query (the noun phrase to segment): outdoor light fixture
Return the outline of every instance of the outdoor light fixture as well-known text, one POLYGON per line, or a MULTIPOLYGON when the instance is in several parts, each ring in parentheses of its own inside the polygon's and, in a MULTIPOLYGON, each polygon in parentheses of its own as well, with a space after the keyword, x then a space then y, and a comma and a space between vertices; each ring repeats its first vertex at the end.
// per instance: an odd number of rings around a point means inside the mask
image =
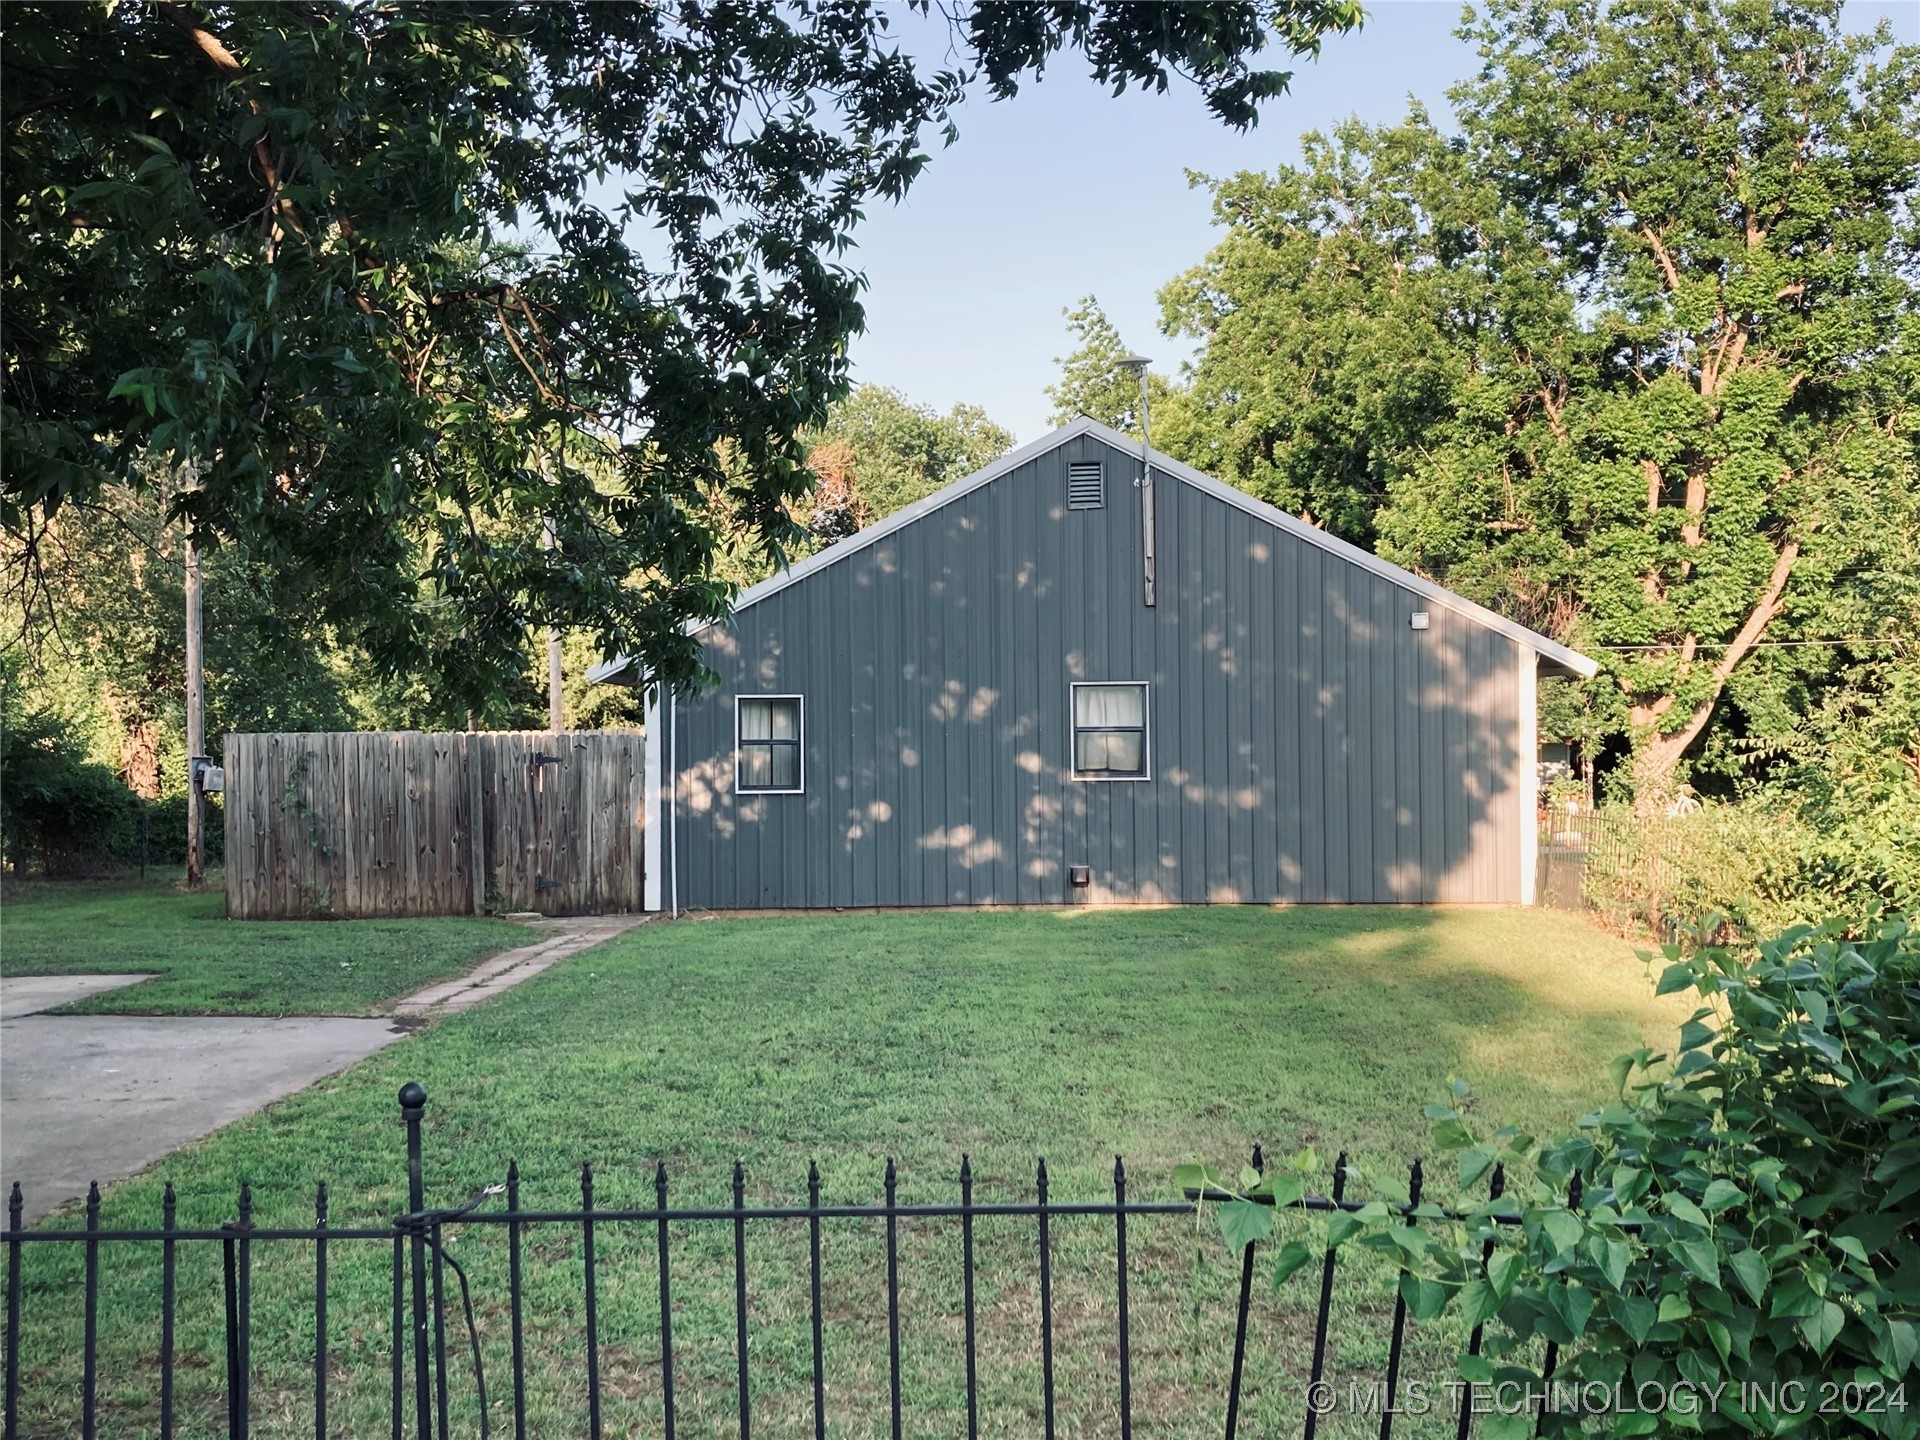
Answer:
POLYGON ((1429 629, 1429 613, 1425 611, 1413 611, 1410 616, 1410 628, 1416 631, 1423 631, 1429 629))

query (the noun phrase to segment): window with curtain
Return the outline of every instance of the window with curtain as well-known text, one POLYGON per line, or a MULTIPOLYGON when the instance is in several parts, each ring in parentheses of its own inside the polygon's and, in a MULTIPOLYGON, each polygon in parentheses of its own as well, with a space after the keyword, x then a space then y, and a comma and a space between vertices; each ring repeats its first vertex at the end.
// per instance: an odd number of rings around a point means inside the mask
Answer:
POLYGON ((802 788, 802 699, 796 696, 739 697, 737 699, 736 792, 799 792, 802 788))
POLYGON ((1143 682, 1079 684, 1072 686, 1073 717, 1074 775, 1079 779, 1143 779, 1147 777, 1147 685, 1143 682))

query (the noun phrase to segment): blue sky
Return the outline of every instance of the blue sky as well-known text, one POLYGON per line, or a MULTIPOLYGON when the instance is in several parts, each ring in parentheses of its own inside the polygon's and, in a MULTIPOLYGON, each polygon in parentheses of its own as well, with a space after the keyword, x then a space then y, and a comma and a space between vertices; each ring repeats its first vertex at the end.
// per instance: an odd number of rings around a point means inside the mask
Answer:
MULTIPOLYGON (((1159 334, 1156 294, 1162 284, 1200 259, 1213 242, 1208 193, 1188 186, 1186 170, 1223 175, 1295 161, 1301 132, 1327 129, 1350 114, 1378 124, 1401 116, 1410 96, 1425 102, 1442 121, 1449 113, 1444 92, 1477 63, 1471 47, 1453 37, 1462 9, 1452 1, 1372 3, 1364 30, 1328 43, 1319 61, 1298 66, 1290 95, 1267 105, 1259 126, 1241 135, 1214 120, 1191 88, 1117 98, 1088 81, 1077 57, 1061 57, 1042 83, 999 105, 975 98, 959 116, 960 141, 936 155, 903 204, 870 211, 852 262, 868 275, 868 330, 851 346, 856 379, 893 386, 915 401, 943 410, 958 401, 979 404, 1024 442, 1043 433, 1052 406, 1043 392, 1072 344, 1060 312, 1084 294, 1096 294, 1128 343, 1170 372, 1191 350, 1159 334)), ((1889 18, 1902 39, 1920 39, 1920 3, 1848 4, 1849 29, 1889 18)), ((908 44, 917 50, 931 35, 908 29, 908 44)))

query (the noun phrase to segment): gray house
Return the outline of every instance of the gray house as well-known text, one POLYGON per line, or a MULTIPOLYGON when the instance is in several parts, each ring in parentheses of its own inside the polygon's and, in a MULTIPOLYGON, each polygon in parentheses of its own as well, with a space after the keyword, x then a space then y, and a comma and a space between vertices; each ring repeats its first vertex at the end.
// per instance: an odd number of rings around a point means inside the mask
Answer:
MULTIPOLYGON (((742 593, 729 619, 698 632, 719 686, 696 699, 666 697, 648 717, 647 749, 658 823, 647 826, 648 905, 704 909, 1162 902, 1532 902, 1535 863, 1537 673, 1594 674, 1591 660, 1175 461, 1082 419, 742 593)), ((594 671, 595 680, 634 684, 631 668, 616 660, 594 671)))

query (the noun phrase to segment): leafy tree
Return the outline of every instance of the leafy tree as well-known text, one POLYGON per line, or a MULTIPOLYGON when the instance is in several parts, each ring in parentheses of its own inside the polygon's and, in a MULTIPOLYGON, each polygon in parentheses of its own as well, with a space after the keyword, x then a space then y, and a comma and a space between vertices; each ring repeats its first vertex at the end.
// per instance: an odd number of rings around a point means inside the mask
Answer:
MULTIPOLYGON (((1486 70, 1458 93, 1469 147, 1538 241, 1532 271, 1559 272, 1587 315, 1559 349, 1523 329, 1507 347, 1507 384, 1469 433, 1475 451, 1502 464, 1456 465, 1427 488, 1426 503, 1486 515, 1514 472, 1571 546, 1569 577, 1602 643, 1644 646, 1613 666, 1629 708, 1641 791, 1658 798, 1727 695, 1761 728, 1790 725, 1794 692, 1825 664, 1755 649, 1761 639, 1869 635, 1912 588, 1910 538, 1916 533, 1914 380, 1920 336, 1911 206, 1920 178, 1920 48, 1841 32, 1838 4, 1692 3, 1596 12, 1586 5, 1501 2, 1473 27, 1486 70), (1538 384, 1519 380, 1527 356, 1538 384)), ((1467 552, 1440 536, 1431 558, 1449 563, 1467 552)), ((1408 525, 1395 538, 1419 554, 1425 538, 1408 525)), ((1472 550, 1500 552, 1499 532, 1487 532, 1472 550)))
POLYGON ((1787 738, 1852 659, 1833 639, 1898 636, 1920 578, 1919 428, 1920 290, 1913 202, 1920 179, 1920 48, 1842 31, 1838 4, 1711 0, 1595 7, 1577 0, 1493 0, 1464 32, 1480 44, 1482 73, 1452 92, 1461 134, 1447 138, 1417 106, 1401 124, 1308 136, 1301 165, 1214 184, 1216 213, 1227 233, 1205 262, 1162 292, 1166 325, 1205 342, 1168 447, 1189 460, 1549 633, 1613 650, 1586 723, 1632 739, 1639 798, 1657 805, 1678 785, 1683 758, 1730 775, 1744 763, 1738 740, 1787 738))
POLYGON ((1802 858, 1806 892, 1862 908, 1872 902, 1910 916, 1920 914, 1920 651, 1908 646, 1889 657, 1853 657, 1841 679, 1824 690, 1817 706, 1769 758, 1778 768, 1773 794, 1814 837, 1802 858))
MULTIPOLYGON (((800 536, 788 553, 793 558, 814 552, 912 503, 953 480, 987 464, 1012 447, 1013 437, 973 405, 956 405, 945 415, 915 404, 895 390, 870 384, 859 386, 831 408, 824 424, 804 431, 800 439, 816 484, 808 495, 789 503, 800 536)), ((736 519, 717 525, 711 568, 716 579, 733 590, 767 578, 780 567, 750 528, 736 519)), ((716 514, 725 506, 715 497, 716 514)))
POLYGON ((1195 81, 1220 119, 1244 126, 1289 77, 1256 65, 1269 48, 1309 55, 1322 34, 1358 23, 1355 0, 1164 4, 982 1, 953 13, 955 65, 929 71, 899 50, 884 7, 860 1, 697 5, 264 6, 163 0, 46 4, 8 5, 0 72, 4 105, 6 366, 0 401, 0 515, 33 566, 56 510, 115 481, 139 484, 149 455, 194 468, 199 484, 174 502, 202 544, 243 542, 255 563, 300 573, 389 684, 424 678, 447 707, 480 708, 514 684, 530 626, 581 628, 675 685, 697 677, 697 651, 682 622, 722 612, 730 587, 713 573, 716 549, 731 530, 777 556, 801 538, 790 509, 810 484, 799 437, 846 389, 846 340, 861 327, 860 278, 842 260, 865 205, 903 195, 973 81, 1003 99, 1063 51, 1079 50, 1098 81, 1164 89, 1176 73, 1195 81))
MULTIPOLYGON (((1375 130, 1350 121, 1329 137, 1305 136, 1303 164, 1268 175, 1245 174, 1214 184, 1214 217, 1227 233, 1202 264, 1161 291, 1164 326, 1205 344, 1171 442, 1184 459, 1355 543, 1370 545, 1391 482, 1449 412, 1455 392, 1473 371, 1475 356, 1451 320, 1490 312, 1486 273, 1466 260, 1459 236, 1485 230, 1498 204, 1417 106, 1403 125, 1375 130)), ((1570 323, 1571 301, 1558 302, 1551 322, 1570 323)))
POLYGON ((36 859, 45 873, 58 874, 102 866, 127 852, 136 833, 138 800, 109 766, 91 759, 60 718, 22 694, 10 664, 0 687, 0 856, 22 875, 36 859))
POLYGON ((815 488, 808 502, 807 529, 817 539, 829 544, 855 533, 873 520, 872 510, 859 491, 857 473, 859 458, 852 444, 844 438, 832 438, 816 444, 809 450, 808 463, 815 476, 815 488))
MULTIPOLYGON (((1045 391, 1056 406, 1050 421, 1058 427, 1084 416, 1136 437, 1140 431, 1140 389, 1137 373, 1121 367, 1120 361, 1132 353, 1094 296, 1088 295, 1063 312, 1070 332, 1080 341, 1077 349, 1067 357, 1055 357, 1061 368, 1060 382, 1045 391)), ((1166 435, 1171 418, 1167 407, 1178 395, 1165 376, 1148 371, 1149 424, 1155 449, 1172 454, 1166 435)))
POLYGON ((993 422, 978 406, 958 404, 944 415, 913 403, 894 389, 863 384, 832 408, 824 425, 808 435, 810 462, 824 484, 813 500, 833 504, 837 513, 824 514, 817 507, 814 534, 828 541, 898 511, 949 483, 989 464, 1014 446, 1013 435, 993 422))
MULTIPOLYGON (((144 489, 116 486, 63 507, 39 534, 41 604, 29 612, 11 600, 3 607, 8 673, 33 692, 37 712, 92 758, 113 766, 136 793, 148 799, 185 791, 186 773, 184 722, 184 560, 180 528, 166 522, 170 488, 163 478, 144 489)), ((261 565, 235 544, 207 555, 202 563, 207 735, 217 755, 220 736, 230 731, 330 730, 403 718, 358 680, 364 663, 323 621, 319 597, 297 572, 261 565)))

